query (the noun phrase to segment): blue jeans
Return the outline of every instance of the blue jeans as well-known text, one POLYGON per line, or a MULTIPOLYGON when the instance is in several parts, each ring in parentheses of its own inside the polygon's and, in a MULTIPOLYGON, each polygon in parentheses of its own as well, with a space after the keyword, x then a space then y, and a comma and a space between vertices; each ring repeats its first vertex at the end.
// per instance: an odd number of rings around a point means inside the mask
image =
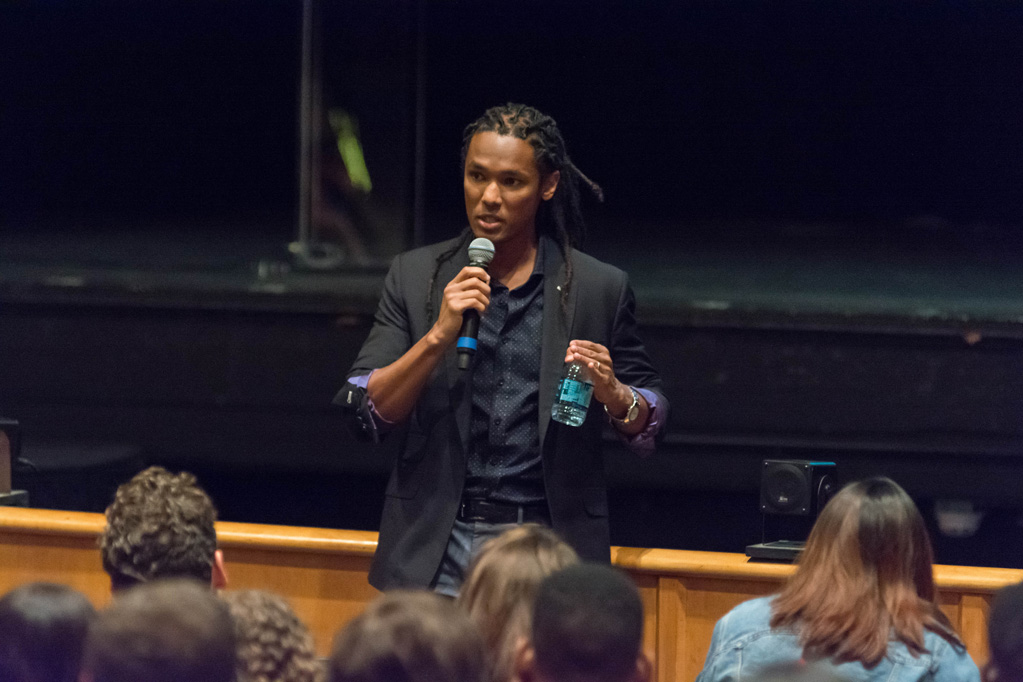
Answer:
POLYGON ((497 524, 480 521, 470 522, 456 519, 453 526, 441 564, 433 581, 432 588, 437 593, 451 597, 456 597, 465 578, 469 563, 485 542, 518 525, 514 523, 497 524))

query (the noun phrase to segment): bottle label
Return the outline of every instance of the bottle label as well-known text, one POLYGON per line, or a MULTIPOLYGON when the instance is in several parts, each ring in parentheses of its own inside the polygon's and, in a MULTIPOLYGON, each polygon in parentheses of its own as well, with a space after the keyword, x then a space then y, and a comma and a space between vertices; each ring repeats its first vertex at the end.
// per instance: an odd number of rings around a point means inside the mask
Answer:
POLYGON ((593 388, 592 384, 569 379, 564 379, 561 384, 560 390, 558 395, 560 401, 573 403, 586 408, 589 404, 593 388))

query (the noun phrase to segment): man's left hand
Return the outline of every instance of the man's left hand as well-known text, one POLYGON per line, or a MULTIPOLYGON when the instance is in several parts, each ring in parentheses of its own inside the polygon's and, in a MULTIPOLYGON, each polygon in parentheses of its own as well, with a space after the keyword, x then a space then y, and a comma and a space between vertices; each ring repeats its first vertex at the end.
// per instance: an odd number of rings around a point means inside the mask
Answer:
POLYGON ((586 364, 593 382, 593 398, 605 405, 611 414, 624 416, 632 403, 632 392, 616 378, 609 350, 604 345, 584 340, 572 340, 566 352, 565 363, 578 360, 586 364))

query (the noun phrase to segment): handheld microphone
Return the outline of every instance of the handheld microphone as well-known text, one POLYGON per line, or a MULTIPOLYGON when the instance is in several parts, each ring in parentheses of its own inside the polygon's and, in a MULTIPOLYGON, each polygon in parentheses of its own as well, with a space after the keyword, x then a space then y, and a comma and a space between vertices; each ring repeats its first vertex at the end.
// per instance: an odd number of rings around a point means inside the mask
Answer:
MULTIPOLYGON (((463 312, 463 320, 457 343, 458 363, 459 369, 464 370, 468 368, 476 351, 480 314, 474 309, 470 309, 463 312)), ((468 247, 469 262, 470 266, 486 269, 494 257, 495 251, 493 243, 487 238, 475 238, 468 247)))

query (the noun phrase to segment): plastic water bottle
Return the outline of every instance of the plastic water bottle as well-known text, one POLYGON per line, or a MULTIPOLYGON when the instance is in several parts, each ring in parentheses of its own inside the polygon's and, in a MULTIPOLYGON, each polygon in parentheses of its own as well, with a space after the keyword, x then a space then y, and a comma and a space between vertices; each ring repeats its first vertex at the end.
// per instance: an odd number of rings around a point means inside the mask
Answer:
POLYGON ((552 418, 556 421, 572 426, 580 426, 585 420, 593 389, 593 382, 585 363, 577 360, 566 364, 562 377, 559 383, 552 410, 552 418))

